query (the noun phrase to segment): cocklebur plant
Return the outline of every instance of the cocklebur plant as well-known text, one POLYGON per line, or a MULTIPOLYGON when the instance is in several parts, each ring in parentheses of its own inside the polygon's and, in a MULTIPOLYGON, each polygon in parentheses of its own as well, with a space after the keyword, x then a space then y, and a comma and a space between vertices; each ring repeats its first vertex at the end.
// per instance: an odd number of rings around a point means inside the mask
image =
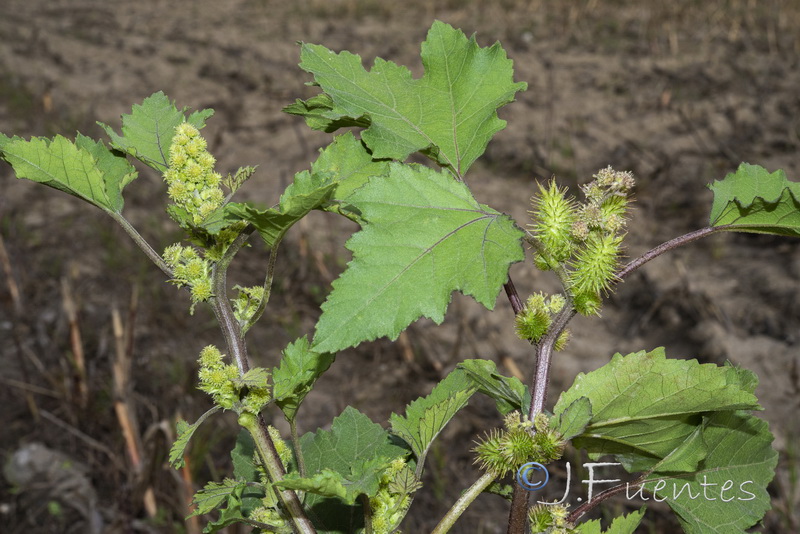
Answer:
MULTIPOLYGON (((606 366, 578 377, 548 412, 545 405, 554 352, 568 347, 568 323, 576 314, 599 315, 603 299, 629 274, 663 252, 723 230, 800 236, 800 184, 748 163, 710 186, 714 194, 709 226, 667 242, 621 266, 621 256, 633 180, 631 173, 602 168, 582 189, 581 201, 551 180, 532 187, 531 222, 519 223, 475 199, 467 184, 467 172, 505 122, 496 113, 527 85, 513 80, 513 65, 499 44, 484 48, 447 24, 435 22, 421 48, 425 75, 415 80, 407 69, 379 58, 368 72, 357 55, 302 43, 300 67, 312 75, 320 94, 285 108, 322 132, 352 129, 333 138, 307 170, 299 172, 272 208, 230 201, 237 188, 255 172, 248 166, 223 179, 200 133, 212 110, 187 113, 157 92, 122 118, 122 134, 103 124, 111 145, 84 137, 25 140, 0 134, 0 154, 20 177, 40 182, 88 201, 115 219, 168 279, 189 292, 190 308, 209 304, 219 323, 227 347, 206 346, 199 354, 199 385, 215 405, 192 425, 180 421, 169 462, 180 467, 186 447, 197 427, 218 411, 234 412, 242 429, 232 454, 233 476, 206 485, 195 497, 193 515, 220 513, 204 530, 211 533, 238 521, 260 532, 397 533, 422 485, 426 456, 446 424, 479 392, 494 399, 504 427, 476 438, 475 457, 483 472, 442 517, 433 532, 446 533, 477 497, 488 490, 511 499, 507 532, 600 533, 599 521, 583 521, 588 511, 632 486, 668 503, 687 533, 740 533, 758 521, 770 506, 766 489, 778 460, 766 423, 755 417, 757 376, 745 369, 667 358, 663 349, 614 355, 606 366), (393 339, 421 316, 442 323, 452 292, 461 291, 491 310, 503 289, 515 314, 515 330, 537 363, 529 385, 499 373, 491 359, 464 360, 426 395, 390 417, 388 430, 350 406, 327 429, 300 435, 296 421, 304 399, 340 351, 382 337, 393 339), (332 286, 313 333, 288 344, 274 367, 251 367, 243 336, 265 314, 279 249, 289 228, 314 209, 347 217, 361 226, 345 244, 353 259, 332 286), (557 462, 568 443, 596 459, 609 457, 637 477, 633 484, 616 485, 572 509, 571 503, 532 503, 527 488, 513 480, 528 466, 557 462), (138 175, 127 158, 135 158, 163 175, 171 202, 166 211, 185 232, 189 244, 175 243, 159 255, 123 216, 122 192, 138 175), (231 299, 226 272, 238 252, 257 234, 270 253, 262 287, 243 287, 231 299), (525 260, 526 246, 532 254, 530 265, 555 273, 562 291, 520 299, 508 274, 511 265, 525 260), (274 402, 291 428, 286 438, 265 421, 262 410, 274 402), (428 157, 430 166, 405 162, 416 152, 428 157), (711 487, 719 488, 713 498, 697 499, 711 487), (667 481, 682 491, 665 493, 667 481)), ((605 532, 621 534, 634 532, 645 508, 616 519, 605 532)))

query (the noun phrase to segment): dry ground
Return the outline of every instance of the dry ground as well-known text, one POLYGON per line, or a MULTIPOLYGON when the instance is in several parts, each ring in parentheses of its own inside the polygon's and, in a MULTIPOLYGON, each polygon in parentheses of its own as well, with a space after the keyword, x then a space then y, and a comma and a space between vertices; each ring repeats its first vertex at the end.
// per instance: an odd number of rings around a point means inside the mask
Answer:
MULTIPOLYGON (((434 18, 476 34, 483 46, 500 39, 529 89, 500 113, 510 122, 472 172, 470 183, 480 200, 523 221, 535 180, 553 176, 572 187, 606 165, 634 171, 639 181, 628 252, 632 257, 662 241, 705 224, 711 195, 703 186, 746 161, 800 176, 800 5, 791 1, 677 1, 666 7, 627 1, 407 1, 351 0, 138 2, 5 0, 0 18, 0 132, 23 135, 100 134, 94 120, 116 125, 129 106, 160 89, 184 106, 218 110, 206 131, 223 172, 254 163, 262 168, 243 193, 250 199, 272 204, 293 174, 307 167, 327 138, 279 110, 289 102, 315 93, 298 67, 298 40, 404 63, 420 74, 419 45, 434 18)), ((186 301, 98 211, 56 192, 16 181, 7 167, 0 168, 0 233, 9 259, 0 289, 0 363, 2 370, 0 451, 5 457, 25 443, 42 442, 84 466, 109 532, 179 532, 185 511, 176 474, 162 465, 165 443, 158 438, 178 413, 192 420, 209 406, 194 388, 194 358, 204 344, 219 342, 211 314, 201 310, 190 319, 186 301), (130 378, 138 424, 153 471, 138 482, 131 477, 122 434, 113 410, 114 308, 127 318, 131 293, 138 292, 130 378), (87 357, 87 404, 82 408, 71 361, 79 345, 87 357), (141 489, 152 484, 159 517, 149 520, 141 504, 141 489), (80 342, 71 341, 65 286, 75 302, 80 342)), ((796 532, 800 527, 798 482, 800 297, 800 242, 787 239, 722 235, 653 263, 620 286, 601 319, 576 321, 574 342, 555 360, 552 403, 578 372, 598 368, 614 353, 666 346, 669 355, 722 363, 727 359, 755 371, 762 381, 758 391, 782 458, 763 532, 796 532)), ((325 425, 350 403, 380 422, 422 393, 463 358, 491 357, 508 373, 511 360, 527 375, 532 369, 528 347, 512 337, 510 308, 502 299, 491 314, 463 298, 456 298, 443 327, 417 322, 400 345, 381 341, 342 353, 300 413, 303 431, 325 425)), ((283 345, 310 330, 330 281, 348 259, 341 245, 352 226, 319 216, 296 227, 281 253, 273 309, 250 341, 254 360, 272 365, 283 345)), ((477 399, 448 429, 431 459, 424 492, 404 531, 426 533, 474 476, 469 450, 476 434, 499 424, 490 404, 477 399)), ((12 532, 89 532, 79 512, 46 503, 51 497, 15 495, 4 481, 0 487, 0 521, 12 532)), ((158 249, 179 238, 163 212, 163 187, 158 176, 145 172, 127 193, 126 215, 158 249)), ((192 454, 196 483, 223 476, 235 422, 221 417, 202 431, 192 454)), ((505 532, 505 504, 487 495, 456 528, 456 533, 505 532)), ((554 287, 554 280, 518 264, 511 273, 521 293, 554 287)), ((266 255, 256 246, 232 275, 239 284, 256 283, 266 255)), ((674 532, 669 516, 657 510, 642 531, 674 532)))

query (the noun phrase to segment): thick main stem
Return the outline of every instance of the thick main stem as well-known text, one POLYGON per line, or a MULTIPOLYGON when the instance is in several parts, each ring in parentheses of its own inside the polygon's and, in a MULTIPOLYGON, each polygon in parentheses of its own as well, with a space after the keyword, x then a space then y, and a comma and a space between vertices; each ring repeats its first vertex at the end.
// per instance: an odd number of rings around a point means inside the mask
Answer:
MULTIPOLYGON (((229 353, 239 369, 240 375, 244 375, 250 368, 246 347, 240 325, 234 316, 233 310, 227 297, 226 270, 236 252, 246 241, 248 235, 242 234, 232 243, 222 258, 213 268, 212 283, 214 294, 210 302, 224 335, 229 353)), ((247 429, 251 434, 262 461, 267 470, 272 482, 281 481, 286 474, 263 417, 259 415, 255 424, 249 425, 247 429)), ((281 490, 277 494, 291 518, 295 531, 300 534, 316 534, 316 530, 308 518, 296 493, 291 490, 281 490)))

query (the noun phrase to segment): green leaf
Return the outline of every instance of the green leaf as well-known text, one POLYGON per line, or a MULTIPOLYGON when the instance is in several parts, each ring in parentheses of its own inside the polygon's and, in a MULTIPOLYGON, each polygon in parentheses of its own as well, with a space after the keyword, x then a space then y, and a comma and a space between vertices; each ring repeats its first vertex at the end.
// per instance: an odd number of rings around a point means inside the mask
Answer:
POLYGON ((708 453, 697 473, 670 477, 668 473, 654 472, 649 476, 644 488, 660 501, 666 500, 677 516, 686 534, 740 534, 760 520, 771 506, 767 486, 774 476, 778 455, 771 445, 773 438, 765 421, 743 412, 718 412, 708 415, 703 437, 708 447, 708 453))
POLYGON ((159 91, 147 98, 139 105, 134 105, 131 114, 122 116, 122 135, 117 134, 111 127, 102 123, 98 123, 111 139, 113 148, 127 153, 160 172, 164 172, 168 166, 169 150, 176 126, 186 121, 199 129, 205 127, 205 122, 214 112, 210 109, 194 112, 186 118, 186 108, 179 111, 164 93, 159 91))
POLYGON ((79 134, 75 144, 61 136, 56 136, 53 140, 34 137, 29 142, 18 137, 10 138, 4 136, 0 141, 0 156, 12 166, 18 178, 25 178, 54 188, 80 198, 108 212, 120 213, 123 206, 121 194, 122 188, 136 177, 136 171, 123 157, 110 151, 100 142, 95 142, 79 134))
POLYGON ((409 444, 417 459, 417 477, 421 474, 423 464, 428 451, 433 441, 457 412, 467 404, 471 396, 478 388, 468 377, 466 372, 461 369, 456 369, 435 386, 428 396, 417 399, 407 406, 405 416, 401 416, 393 413, 390 417, 390 423, 393 432, 409 444))
POLYGON ((322 150, 319 157, 312 165, 312 173, 326 173, 331 176, 335 183, 335 189, 331 197, 338 205, 326 209, 339 209, 338 204, 345 202, 354 191, 365 184, 372 176, 382 176, 387 174, 389 170, 388 160, 374 160, 361 142, 355 138, 351 132, 335 137, 333 142, 322 150))
POLYGON ((245 481, 236 481, 227 477, 222 483, 210 482, 201 490, 194 495, 193 502, 195 509, 189 517, 206 514, 218 507, 229 498, 233 494, 238 492, 239 496, 246 485, 245 481))
POLYGON ((413 321, 423 316, 441 324, 453 290, 459 290, 492 310, 498 293, 507 279, 510 264, 523 260, 522 233, 510 218, 475 201, 466 186, 445 172, 436 172, 428 168, 391 163, 389 176, 372 178, 348 198, 349 202, 359 209, 366 224, 345 244, 353 253, 353 259, 343 274, 333 284, 333 290, 322 307, 323 313, 317 325, 313 345, 317 351, 332 352, 383 336, 394 339, 413 321))
POLYGON ((601 532, 601 524, 599 519, 589 521, 576 525, 577 531, 581 534, 633 534, 640 523, 646 510, 646 506, 627 515, 616 517, 608 529, 601 532))
POLYGON ((346 477, 339 472, 326 468, 310 477, 304 478, 295 473, 288 474, 281 482, 275 483, 275 486, 283 488, 304 491, 325 497, 333 497, 341 499, 345 504, 354 505, 360 495, 364 494, 369 497, 373 497, 378 493, 382 474, 389 462, 383 458, 374 458, 351 468, 350 474, 346 477))
POLYGON ((238 435, 235 446, 231 452, 231 457, 234 468, 234 475, 237 480, 243 480, 247 482, 260 482, 260 476, 259 471, 254 461, 255 453, 255 444, 252 437, 248 431, 241 429, 238 435))
MULTIPOLYGON (((394 459, 407 456, 409 451, 392 443, 390 434, 357 410, 348 406, 341 415, 334 419, 330 430, 319 430, 315 433, 307 433, 301 437, 300 444, 305 461, 307 474, 310 478, 326 469, 339 473, 345 479, 350 481, 367 480, 373 472, 379 476, 383 472, 382 466, 394 459)), ((363 526, 363 513, 360 503, 348 505, 339 499, 308 494, 305 503, 316 526, 320 532, 352 533, 363 526)))
POLYGON ((586 397, 578 397, 557 417, 552 418, 557 421, 553 428, 559 432, 565 441, 571 440, 576 436, 582 433, 592 418, 592 408, 591 401, 586 397))
POLYGON ((257 388, 264 388, 268 387, 268 383, 270 372, 268 369, 257 367, 249 370, 245 375, 235 379, 236 385, 240 387, 257 388))
POLYGON ((789 181, 782 169, 771 173, 759 166, 742 163, 736 172, 728 174, 722 181, 716 181, 708 186, 714 193, 710 219, 711 226, 734 225, 732 229, 737 231, 795 236, 800 236, 800 183, 789 181))
MULTIPOLYGON (((618 354, 613 357, 610 363, 588 374, 579 374, 571 388, 562 394, 554 409, 554 417, 560 417, 574 401, 582 397, 589 398, 592 410, 592 417, 585 429, 573 439, 575 446, 586 448, 592 458, 614 453, 629 471, 645 470, 651 468, 677 448, 695 432, 697 426, 702 423, 702 414, 717 411, 760 408, 752 392, 752 373, 729 366, 720 367, 712 364, 700 364, 695 360, 667 360, 662 347, 648 353, 643 351, 625 356, 618 354)), ((683 462, 674 462, 672 468, 691 464, 692 460, 684 458, 683 462)))
POLYGON ((335 119, 329 118, 333 109, 333 101, 327 94, 323 93, 311 98, 305 101, 298 99, 292 104, 282 109, 287 113, 304 117, 307 124, 312 129, 331 133, 341 128, 350 127, 369 127, 369 120, 365 119, 353 119, 348 117, 344 117, 335 119))
MULTIPOLYGON (((361 57, 345 51, 337 54, 320 45, 302 44, 300 67, 314 75, 314 80, 332 100, 331 111, 324 111, 326 103, 320 99, 316 121, 320 127, 324 124, 323 118, 332 121, 369 121, 369 127, 362 133, 362 138, 372 151, 375 158, 405 160, 412 152, 423 151, 442 165, 449 167, 457 176, 462 176, 485 149, 491 137, 505 126, 505 122, 497 117, 497 109, 513 100, 515 92, 526 89, 526 83, 513 83, 513 65, 498 42, 487 48, 480 48, 474 38, 469 39, 459 30, 439 21, 433 24, 422 47, 421 55, 425 72, 422 78, 414 80, 407 68, 376 58, 370 72, 363 69, 361 57)), ((326 131, 332 127, 332 123, 325 126, 326 131)))
POLYGON ((170 465, 176 469, 184 467, 184 452, 193 434, 206 419, 221 409, 219 406, 215 406, 199 417, 194 424, 190 425, 180 419, 177 424, 177 430, 178 436, 176 440, 173 444, 170 450, 169 459, 170 465))
MULTIPOLYGON (((318 208, 326 202, 335 188, 336 184, 332 183, 328 175, 303 171, 295 175, 294 182, 289 185, 281 197, 278 207, 265 210, 259 210, 249 204, 229 203, 224 208, 224 219, 229 222, 234 222, 238 220, 246 220, 253 225, 270 248, 280 241, 289 228, 312 210, 318 208)), ((213 229, 225 227, 213 225, 213 229)))
POLYGON ((280 365, 273 370, 273 397, 287 420, 292 421, 295 417, 300 405, 306 396, 311 390, 315 382, 330 366, 335 358, 335 354, 329 353, 321 353, 311 350, 310 344, 305 336, 286 346, 280 365))
POLYGON ((497 372, 496 365, 493 361, 480 359, 464 360, 458 367, 465 370, 469 378, 478 388, 479 392, 486 395, 495 400, 499 412, 504 415, 514 410, 527 413, 525 406, 530 400, 527 389, 517 377, 507 377, 497 372))

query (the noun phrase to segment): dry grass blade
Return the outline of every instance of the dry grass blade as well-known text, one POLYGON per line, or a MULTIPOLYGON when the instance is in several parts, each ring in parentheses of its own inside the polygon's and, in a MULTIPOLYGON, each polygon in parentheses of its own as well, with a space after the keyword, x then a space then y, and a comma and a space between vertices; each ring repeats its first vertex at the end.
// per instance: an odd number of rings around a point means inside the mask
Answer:
POLYGON ((78 403, 81 408, 85 408, 88 403, 88 385, 86 379, 86 367, 81 334, 77 311, 77 305, 74 298, 69 278, 65 276, 61 280, 63 307, 69 323, 70 335, 70 341, 73 358, 73 363, 75 371, 75 388, 77 395, 78 403))

